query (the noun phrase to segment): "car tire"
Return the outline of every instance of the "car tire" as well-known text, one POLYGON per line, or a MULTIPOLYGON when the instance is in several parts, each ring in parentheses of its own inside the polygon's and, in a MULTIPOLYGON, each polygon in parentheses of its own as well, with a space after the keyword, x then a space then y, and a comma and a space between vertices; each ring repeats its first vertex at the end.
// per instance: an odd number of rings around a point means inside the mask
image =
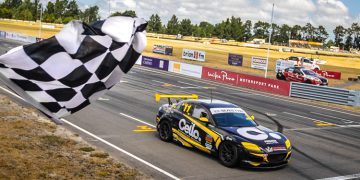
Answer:
POLYGON ((238 162, 240 150, 239 149, 235 144, 229 141, 225 141, 220 145, 218 154, 221 165, 222 164, 227 167, 234 167, 238 162))
POLYGON ((306 81, 305 82, 305 83, 310 84, 311 84, 313 83, 309 80, 308 80, 306 81))
POLYGON ((158 129, 159 136, 162 141, 169 142, 173 139, 172 133, 172 128, 170 122, 166 120, 164 120, 160 122, 158 129))

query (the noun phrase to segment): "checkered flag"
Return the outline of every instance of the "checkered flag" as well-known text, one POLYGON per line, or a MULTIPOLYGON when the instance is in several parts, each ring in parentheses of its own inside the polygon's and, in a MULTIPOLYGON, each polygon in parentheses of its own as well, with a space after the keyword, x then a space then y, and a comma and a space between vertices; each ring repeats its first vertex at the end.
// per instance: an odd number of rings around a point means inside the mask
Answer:
POLYGON ((105 20, 95 22, 90 26, 80 21, 73 21, 69 23, 55 36, 36 43, 22 46, 13 49, 0 57, 0 75, 7 86, 50 117, 57 119, 75 112, 90 104, 90 102, 97 99, 117 83, 119 82, 123 74, 128 72, 136 62, 146 45, 146 39, 145 30, 147 24, 145 20, 137 18, 123 17, 111 17, 105 20))

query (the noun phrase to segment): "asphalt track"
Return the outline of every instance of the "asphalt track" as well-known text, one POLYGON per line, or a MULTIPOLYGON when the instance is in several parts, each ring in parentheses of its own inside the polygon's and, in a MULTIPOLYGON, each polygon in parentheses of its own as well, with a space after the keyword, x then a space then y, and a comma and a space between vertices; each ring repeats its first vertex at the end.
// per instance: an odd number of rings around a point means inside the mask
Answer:
MULTIPOLYGON (((138 168, 146 174, 156 179, 169 179, 173 178, 188 179, 314 179, 343 176, 348 177, 360 177, 360 114, 327 107, 318 107, 296 99, 272 95, 198 79, 192 78, 158 70, 135 66, 112 90, 88 107, 75 114, 64 118, 69 122, 63 125, 79 134, 87 141, 107 151, 114 157, 134 167, 138 168), (258 123, 276 131, 281 131, 291 140, 293 147, 292 158, 288 166, 276 170, 252 169, 239 167, 235 168, 226 168, 219 163, 216 158, 205 154, 199 151, 182 147, 174 143, 167 143, 160 141, 157 134, 154 130, 156 112, 161 104, 166 102, 165 100, 157 104, 154 97, 154 93, 185 94, 197 93, 201 98, 209 98, 212 93, 212 98, 228 101, 243 107, 249 114, 254 115, 258 123), (74 125, 75 125, 90 133, 78 130, 74 125)), ((19 46, 18 42, 0 40, 0 51, 4 52, 8 48, 19 46)), ((0 94, 11 95, 0 88, 0 94)))

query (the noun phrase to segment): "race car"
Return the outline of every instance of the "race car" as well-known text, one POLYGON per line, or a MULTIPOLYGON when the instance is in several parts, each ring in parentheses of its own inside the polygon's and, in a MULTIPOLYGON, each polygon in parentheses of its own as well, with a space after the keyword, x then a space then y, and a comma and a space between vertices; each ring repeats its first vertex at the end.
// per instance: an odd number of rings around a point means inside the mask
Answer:
POLYGON ((303 67, 299 67, 295 66, 295 67, 286 68, 286 69, 278 71, 276 77, 278 78, 276 79, 282 80, 298 82, 311 84, 316 85, 322 85, 327 86, 328 84, 328 79, 324 77, 323 77, 311 70, 309 70, 303 67))
POLYGON ((200 151, 217 156, 223 165, 229 167, 234 167, 240 162, 244 165, 249 165, 252 167, 278 167, 286 165, 290 159, 292 147, 289 139, 279 132, 275 132, 265 127, 260 125, 255 121, 253 116, 249 116, 243 109, 236 105, 224 101, 208 99, 198 99, 198 95, 164 95, 156 94, 156 101, 160 101, 161 98, 169 98, 169 103, 161 106, 156 117, 157 129, 160 139, 167 142, 175 141, 187 147, 199 149, 200 151), (191 98, 176 103, 172 103, 170 98, 191 98))
POLYGON ((290 56, 288 59, 289 61, 293 61, 294 63, 294 65, 299 65, 300 67, 300 65, 306 68, 306 69, 315 70, 320 70, 320 68, 318 64, 317 63, 318 61, 313 60, 315 59, 303 57, 290 56))

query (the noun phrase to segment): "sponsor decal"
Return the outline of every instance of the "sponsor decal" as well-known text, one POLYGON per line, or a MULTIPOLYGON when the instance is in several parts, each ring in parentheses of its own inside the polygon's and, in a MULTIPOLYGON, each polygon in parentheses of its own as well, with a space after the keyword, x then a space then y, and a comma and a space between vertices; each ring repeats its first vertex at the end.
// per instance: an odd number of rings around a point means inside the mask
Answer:
POLYGON ((233 54, 229 54, 228 57, 228 64, 231 65, 238 66, 242 66, 243 60, 243 56, 241 55, 233 54))
POLYGON ((185 119, 181 119, 179 122, 179 129, 189 136, 198 141, 201 142, 201 140, 199 131, 195 129, 196 125, 192 123, 190 124, 192 125, 188 125, 185 119))
POLYGON ((213 138, 209 135, 207 134, 205 138, 206 142, 212 143, 213 142, 213 138))
POLYGON ((187 49, 183 49, 182 58, 184 59, 193 60, 200 61, 204 62, 205 60, 205 53, 204 51, 200 51, 187 49))
POLYGON ((158 69, 167 71, 169 66, 169 61, 156 58, 148 57, 146 56, 142 56, 142 58, 141 65, 144 66, 158 69))
POLYGON ((213 114, 228 113, 245 113, 244 110, 243 110, 240 108, 210 108, 211 113, 213 114))
POLYGON ((268 139, 268 135, 264 132, 260 131, 260 130, 253 127, 245 127, 243 128, 238 128, 237 130, 238 134, 246 138, 254 140, 264 140, 268 139))
POLYGON ((172 55, 173 51, 173 47, 172 46, 160 45, 154 45, 153 48, 153 53, 155 53, 167 55, 172 55))
POLYGON ((202 79, 206 79, 220 82, 225 83, 229 83, 235 85, 236 85, 237 81, 237 76, 239 76, 235 73, 227 71, 214 69, 205 67, 203 67, 202 72, 202 79))
POLYGON ((279 135, 275 133, 269 133, 269 135, 276 139, 280 140, 281 139, 283 138, 279 135))
POLYGON ((255 76, 243 74, 238 74, 238 80, 237 85, 243 87, 254 89, 258 90, 282 95, 289 96, 290 88, 290 84, 289 82, 272 79, 255 76))
POLYGON ((313 70, 314 72, 326 78, 332 79, 336 79, 340 80, 341 78, 341 72, 323 71, 325 70, 313 70))
POLYGON ((267 62, 267 58, 259 57, 252 57, 251 64, 251 68, 265 70, 266 68, 267 62))
POLYGON ((206 149, 207 149, 211 150, 213 146, 212 145, 211 143, 206 142, 205 145, 206 149))
POLYGON ((287 150, 285 146, 274 146, 272 147, 273 151, 286 151, 287 150))
POLYGON ((273 148, 268 146, 268 147, 265 148, 266 151, 270 153, 271 152, 273 152, 273 148))
POLYGON ((276 140, 265 140, 263 141, 267 144, 278 144, 278 141, 276 140))

